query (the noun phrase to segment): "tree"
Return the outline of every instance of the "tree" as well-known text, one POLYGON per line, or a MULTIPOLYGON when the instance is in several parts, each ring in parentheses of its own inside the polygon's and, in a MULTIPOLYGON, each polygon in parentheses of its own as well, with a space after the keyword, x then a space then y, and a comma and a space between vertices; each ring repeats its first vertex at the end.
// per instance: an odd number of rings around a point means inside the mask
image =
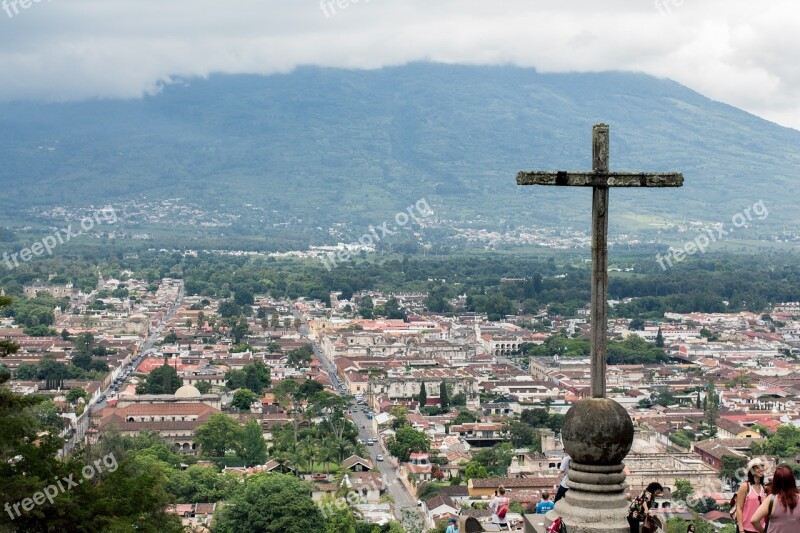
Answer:
POLYGON ((201 394, 207 394, 211 391, 212 387, 211 383, 207 381, 198 381, 195 385, 195 386, 201 394))
POLYGON ((249 328, 248 323, 246 318, 242 317, 231 329, 231 334, 234 340, 234 344, 240 344, 245 337, 249 334, 249 328))
POLYGON ((360 300, 359 307, 359 314, 365 319, 372 319, 374 316, 374 302, 370 296, 365 296, 360 300))
POLYGON ((443 412, 449 411, 449 404, 447 386, 446 382, 442 381, 439 386, 440 406, 443 412))
POLYGON ((247 376, 244 370, 232 369, 225 372, 226 386, 229 390, 235 390, 247 387, 246 382, 247 376))
POLYGON ((468 410, 461 410, 453 421, 452 425, 460 425, 466 423, 472 423, 480 421, 480 416, 468 410))
POLYGON ((39 337, 52 336, 56 335, 56 331, 44 325, 37 325, 39 326, 28 327, 24 328, 24 333, 31 336, 35 337, 39 337))
POLYGON ((85 332, 77 335, 74 340, 74 344, 77 352, 80 354, 91 354, 92 350, 95 345, 95 338, 91 333, 85 332))
POLYGON ((81 369, 88 371, 90 367, 92 362, 92 358, 90 354, 78 352, 77 354, 72 357, 71 361, 72 365, 81 369))
POLYGON ((396 431, 395 435, 390 437, 387 441, 387 448, 391 454, 398 458, 399 462, 407 462, 411 453, 428 452, 430 444, 428 437, 422 432, 416 430, 410 426, 403 426, 396 431))
POLYGON ((782 458, 795 457, 800 453, 800 429, 790 425, 782 425, 777 428, 775 432, 769 438, 756 440, 751 444, 751 448, 754 454, 767 454, 782 458))
POLYGON ((249 467, 264 464, 267 456, 267 446, 260 423, 255 420, 251 420, 244 426, 236 451, 237 455, 245 461, 245 466, 249 467))
POLYGON ((62 329, 61 333, 60 334, 61 338, 65 341, 69 341, 70 336, 68 331, 66 329, 62 329))
POLYGON ((67 401, 72 404, 76 404, 78 399, 82 399, 87 400, 88 398, 88 393, 81 387, 73 387, 67 392, 66 397, 67 401))
POLYGON ((223 500, 229 496, 240 483, 240 478, 232 474, 221 474, 213 467, 197 465, 193 465, 184 470, 177 470, 170 474, 167 485, 168 492, 174 495, 176 503, 200 503, 223 500))
POLYGON ((463 393, 456 393, 450 400, 450 402, 452 406, 466 406, 466 395, 463 393))
POLYGON ((290 351, 286 354, 288 359, 288 364, 293 367, 298 368, 304 367, 311 362, 314 354, 312 346, 310 344, 290 351))
POLYGON ((234 420, 227 415, 222 413, 216 413, 205 422, 198 427, 195 432, 196 442, 200 445, 203 452, 206 455, 217 457, 224 457, 227 449, 235 449, 240 435, 240 427, 234 420))
POLYGON ((270 368, 260 361, 255 361, 253 364, 249 365, 244 368, 244 386, 259 395, 262 393, 263 389, 268 388, 271 383, 271 377, 270 368))
POLYGON ((356 522, 350 509, 347 505, 338 505, 334 504, 323 504, 323 508, 327 510, 327 527, 325 530, 326 533, 357 533, 356 526, 356 522))
POLYGON ((393 422, 393 429, 397 430, 399 428, 407 424, 408 408, 401 406, 396 406, 391 408, 389 412, 395 419, 393 422))
POLYGON ((433 483, 422 483, 417 489, 416 493, 416 497, 420 500, 425 501, 431 498, 438 496, 441 492, 441 488, 437 485, 433 483))
POLYGON ((550 416, 546 409, 540 408, 535 408, 533 409, 527 409, 523 410, 520 416, 521 421, 529 425, 534 428, 543 428, 547 426, 547 422, 550 416))
POLYGON ((659 327, 655 341, 655 346, 659 348, 663 348, 665 344, 664 341, 663 333, 662 332, 661 327, 659 327))
POLYGON ((236 391, 231 402, 231 406, 240 410, 241 411, 249 411, 252 403, 258 399, 258 395, 249 389, 245 388, 241 388, 236 391))
POLYGON ((716 428, 716 423, 718 418, 719 406, 719 396, 715 388, 713 381, 709 381, 706 388, 704 420, 709 427, 716 428))
POLYGON ((178 339, 177 333, 171 332, 164 337, 163 342, 165 344, 173 344, 177 343, 178 339))
POLYGON ((251 306, 255 304, 254 295, 251 291, 244 289, 238 289, 234 294, 234 302, 240 306, 251 306))
POLYGON ((526 447, 531 445, 538 441, 538 433, 529 425, 521 422, 513 421, 509 424, 508 430, 512 444, 516 447, 526 447))
POLYGON ((636 319, 631 320, 629 326, 629 330, 632 331, 643 331, 645 327, 645 321, 639 318, 634 318, 636 319))
POLYGON ((25 363, 21 363, 16 370, 16 378, 20 380, 32 380, 36 379, 37 371, 37 367, 35 364, 25 363))
POLYGON ((235 301, 226 300, 226 301, 221 302, 217 311, 220 316, 224 318, 230 318, 239 316, 243 313, 240 307, 235 301))
POLYGON ((681 478, 677 478, 675 481, 675 489, 672 493, 673 498, 682 501, 686 501, 689 496, 695 492, 691 484, 688 480, 681 478))
POLYGON ((309 531, 317 531, 326 524, 321 512, 311 498, 311 485, 292 476, 280 474, 256 474, 245 479, 244 484, 236 489, 222 509, 216 514, 213 525, 215 533, 234 533, 242 531, 256 531, 264 533, 305 533, 309 531))
POLYGON ((418 397, 420 408, 425 407, 427 403, 427 397, 426 386, 424 381, 422 381, 420 387, 420 391, 418 397))
POLYGON ((468 462, 465 467, 464 476, 466 480, 475 479, 481 479, 490 477, 486 468, 486 467, 477 462, 473 460, 468 462))
POLYGON ((164 364, 150 372, 145 382, 138 385, 136 389, 137 394, 173 394, 183 385, 183 381, 178 375, 176 370, 165 361, 164 364))
POLYGON ((689 498, 687 505, 690 509, 700 514, 704 514, 708 512, 716 509, 716 502, 713 497, 705 496, 700 498, 689 498))
POLYGON ((553 413, 548 416, 547 424, 546 424, 548 428, 557 433, 560 433, 564 423, 565 416, 557 413, 553 413))
POLYGON ((720 477, 724 479, 732 480, 736 479, 737 471, 741 468, 745 468, 747 461, 746 457, 735 455, 723 455, 721 460, 720 477))
POLYGON ((375 309, 375 313, 384 316, 389 319, 399 319, 406 320, 405 313, 399 306, 399 303, 393 295, 383 306, 375 309))

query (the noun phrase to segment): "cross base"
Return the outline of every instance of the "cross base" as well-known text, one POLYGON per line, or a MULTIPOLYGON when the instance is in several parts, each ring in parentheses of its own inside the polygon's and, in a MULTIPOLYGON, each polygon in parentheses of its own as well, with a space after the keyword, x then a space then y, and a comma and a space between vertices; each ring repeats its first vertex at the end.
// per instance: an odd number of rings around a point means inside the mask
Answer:
POLYGON ((629 533, 630 529, 626 518, 629 504, 626 497, 624 465, 596 466, 580 464, 573 461, 570 464, 568 485, 570 489, 547 515, 548 521, 561 517, 570 533, 629 533))

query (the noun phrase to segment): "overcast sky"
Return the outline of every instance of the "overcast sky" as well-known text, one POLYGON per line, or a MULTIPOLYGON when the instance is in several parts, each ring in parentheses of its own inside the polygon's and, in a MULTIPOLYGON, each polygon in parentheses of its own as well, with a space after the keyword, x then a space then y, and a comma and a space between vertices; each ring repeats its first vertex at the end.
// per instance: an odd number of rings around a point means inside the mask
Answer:
POLYGON ((534 67, 543 72, 620 70, 639 71, 675 80, 711 98, 723 101, 784 125, 800 129, 800 3, 796 0, 483 0, 323 0, 177 0, 0 0, 0 99, 72 100, 99 97, 141 97, 173 78, 214 73, 282 73, 302 64, 357 68, 374 68, 421 60, 474 64, 511 64, 534 67))

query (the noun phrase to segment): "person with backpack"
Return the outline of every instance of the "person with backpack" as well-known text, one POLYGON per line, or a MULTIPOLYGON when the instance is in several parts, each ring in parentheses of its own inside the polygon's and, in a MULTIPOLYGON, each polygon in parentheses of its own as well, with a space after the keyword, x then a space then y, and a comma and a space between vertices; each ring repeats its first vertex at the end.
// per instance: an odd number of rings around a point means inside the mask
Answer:
MULTIPOLYGON (((763 484, 766 468, 766 464, 764 460, 760 458, 753 458, 747 465, 747 482, 742 484, 739 488, 736 498, 736 522, 739 533, 755 533, 756 529, 751 524, 751 520, 754 514, 759 507, 767 498, 767 493, 763 484)), ((764 524, 762 520, 762 528, 764 524)))
POLYGON ((649 515, 650 510, 656 497, 660 495, 663 491, 663 486, 657 482, 651 482, 639 496, 632 500, 629 509, 627 518, 631 533, 640 533, 640 523, 644 521, 649 515))
POLYGON ((497 490, 494 497, 489 504, 489 508, 492 512, 492 523, 499 525, 503 529, 510 529, 508 525, 507 516, 509 509, 510 499, 505 496, 505 489, 501 484, 497 490))
POLYGON ((800 531, 800 509, 798 505, 800 501, 800 493, 792 470, 787 465, 777 468, 772 479, 771 495, 766 498, 754 513, 751 519, 750 524, 756 533, 762 533, 767 529, 761 524, 765 519, 769 533, 795 533, 800 531))

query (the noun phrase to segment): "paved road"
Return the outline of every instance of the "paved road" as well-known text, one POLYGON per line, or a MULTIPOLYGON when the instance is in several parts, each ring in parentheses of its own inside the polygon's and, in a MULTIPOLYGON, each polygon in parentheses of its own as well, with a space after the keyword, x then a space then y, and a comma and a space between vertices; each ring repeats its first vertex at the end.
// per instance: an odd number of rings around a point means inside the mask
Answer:
MULTIPOLYGON (((362 407, 358 406, 356 412, 350 414, 359 429, 359 437, 365 441, 371 438, 378 440, 376 444, 367 447, 371 459, 382 475, 385 484, 394 501, 395 516, 398 520, 402 520, 401 509, 411 509, 422 518, 422 514, 416 499, 406 488, 398 478, 397 472, 388 461, 377 461, 377 455, 389 456, 389 454, 383 447, 372 427, 372 421, 367 419, 367 415, 363 412, 362 407)), ((331 377, 332 382, 337 391, 340 383, 333 365, 323 354, 315 342, 311 341, 315 353, 321 364, 331 377)))

